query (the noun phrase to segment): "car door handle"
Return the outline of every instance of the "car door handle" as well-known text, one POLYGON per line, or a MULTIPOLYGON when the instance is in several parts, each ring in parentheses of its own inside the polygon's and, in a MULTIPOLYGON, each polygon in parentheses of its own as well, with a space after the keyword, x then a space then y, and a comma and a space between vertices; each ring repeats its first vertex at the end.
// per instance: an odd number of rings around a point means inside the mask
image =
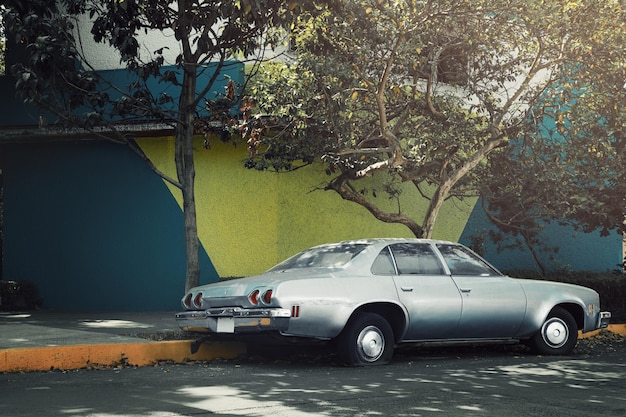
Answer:
POLYGON ((471 288, 460 288, 460 291, 463 293, 469 294, 471 292, 471 288))
POLYGON ((402 285, 401 290, 407 292, 411 292, 413 291, 413 287, 409 287, 403 286, 402 285))

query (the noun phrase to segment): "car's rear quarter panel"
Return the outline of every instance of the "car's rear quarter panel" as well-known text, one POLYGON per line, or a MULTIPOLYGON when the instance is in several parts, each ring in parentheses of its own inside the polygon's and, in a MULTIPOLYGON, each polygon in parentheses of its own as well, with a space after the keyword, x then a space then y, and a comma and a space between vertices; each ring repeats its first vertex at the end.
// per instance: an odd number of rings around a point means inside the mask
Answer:
POLYGON ((366 276, 348 277, 337 276, 335 277, 303 279, 281 282, 275 293, 275 299, 284 308, 291 308, 296 305, 300 316, 291 318, 287 333, 291 335, 324 338, 334 338, 339 334, 355 310, 366 304, 381 302, 399 305, 397 293, 391 277, 366 276))

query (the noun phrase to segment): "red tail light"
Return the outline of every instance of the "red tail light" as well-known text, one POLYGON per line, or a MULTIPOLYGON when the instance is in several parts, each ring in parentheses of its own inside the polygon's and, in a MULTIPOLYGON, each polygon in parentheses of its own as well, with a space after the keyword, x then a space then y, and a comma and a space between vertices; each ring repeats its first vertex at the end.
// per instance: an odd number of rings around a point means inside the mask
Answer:
POLYGON ((193 305, 198 308, 201 308, 202 304, 202 296, 203 296, 202 292, 198 292, 193 299, 193 305))
POLYGON ((264 292, 261 298, 262 303, 268 305, 271 303, 273 292, 273 290, 269 289, 264 292))
POLYGON ((259 301, 260 293, 261 292, 257 289, 255 290, 249 294, 248 299, 252 305, 258 305, 259 301))

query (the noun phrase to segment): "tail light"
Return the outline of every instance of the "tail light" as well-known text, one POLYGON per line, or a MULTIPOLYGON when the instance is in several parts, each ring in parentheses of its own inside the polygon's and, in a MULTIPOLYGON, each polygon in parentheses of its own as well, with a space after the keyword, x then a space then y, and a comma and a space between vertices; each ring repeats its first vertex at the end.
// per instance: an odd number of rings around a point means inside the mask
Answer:
POLYGON ((202 304, 202 299, 203 295, 202 292, 198 292, 193 299, 193 305, 198 308, 201 308, 202 304))
POLYGON ((256 305, 255 306, 259 304, 260 292, 257 288, 248 295, 248 299, 252 305, 256 305))
POLYGON ((261 302, 266 305, 269 305, 271 302, 272 298, 273 290, 269 289, 264 292, 261 297, 261 302))
POLYGON ((268 305, 272 302, 273 289, 268 289, 261 293, 261 290, 255 288, 248 296, 249 301, 252 305, 256 306, 260 304, 264 305, 268 305))

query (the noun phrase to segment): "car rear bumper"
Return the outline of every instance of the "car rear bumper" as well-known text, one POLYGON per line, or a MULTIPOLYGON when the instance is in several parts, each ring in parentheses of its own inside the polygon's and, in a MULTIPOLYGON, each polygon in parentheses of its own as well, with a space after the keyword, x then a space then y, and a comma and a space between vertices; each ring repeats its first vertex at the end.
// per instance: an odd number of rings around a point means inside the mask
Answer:
POLYGON ((284 331, 288 329, 291 311, 287 309, 275 308, 253 309, 231 308, 215 308, 201 311, 186 311, 177 313, 175 317, 180 328, 186 331, 202 332, 207 333, 251 333, 265 331, 284 331))

